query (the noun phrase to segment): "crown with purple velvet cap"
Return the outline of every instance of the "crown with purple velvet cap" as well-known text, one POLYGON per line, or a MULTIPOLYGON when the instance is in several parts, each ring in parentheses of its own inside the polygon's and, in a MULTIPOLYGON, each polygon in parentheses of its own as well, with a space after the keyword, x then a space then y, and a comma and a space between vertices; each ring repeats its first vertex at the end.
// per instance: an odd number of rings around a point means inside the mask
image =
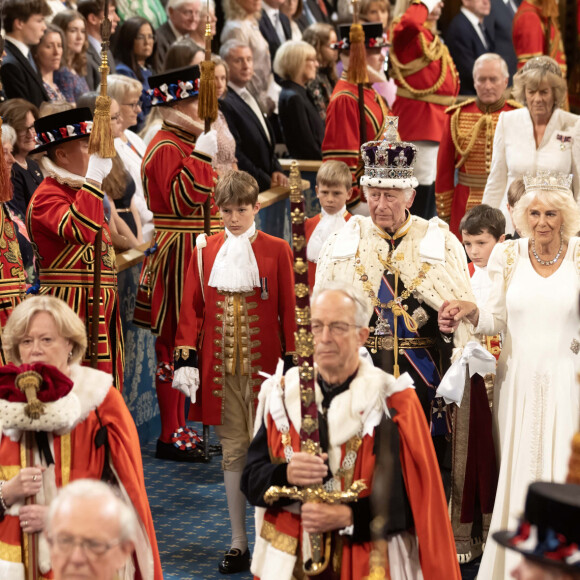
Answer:
POLYGON ((399 141, 397 130, 399 117, 387 117, 384 138, 381 140, 365 142, 361 147, 362 158, 365 166, 364 174, 359 181, 361 186, 404 189, 417 187, 418 182, 414 174, 414 167, 416 160, 417 149, 413 143, 399 141))

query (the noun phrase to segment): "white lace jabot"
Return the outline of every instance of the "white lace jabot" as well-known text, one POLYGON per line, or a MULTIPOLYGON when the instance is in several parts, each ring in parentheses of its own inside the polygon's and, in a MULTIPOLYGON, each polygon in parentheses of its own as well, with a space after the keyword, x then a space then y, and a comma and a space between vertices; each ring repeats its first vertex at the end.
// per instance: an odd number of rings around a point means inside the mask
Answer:
POLYGON ((331 215, 321 208, 321 219, 314 230, 309 240, 307 247, 307 259, 312 262, 317 263, 322 247, 331 234, 341 229, 346 223, 344 216, 347 206, 343 206, 337 213, 331 215))

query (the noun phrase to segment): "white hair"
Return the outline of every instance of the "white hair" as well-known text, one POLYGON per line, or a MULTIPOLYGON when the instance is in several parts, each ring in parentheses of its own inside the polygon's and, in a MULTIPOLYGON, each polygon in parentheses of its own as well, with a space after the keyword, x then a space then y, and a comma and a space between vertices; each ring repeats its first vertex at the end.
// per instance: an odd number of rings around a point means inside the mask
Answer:
POLYGON ((4 123, 2 126, 2 130, 1 139, 3 145, 8 144, 14 146, 16 142, 17 138, 16 132, 13 127, 9 125, 4 123))
POLYGON ((234 50, 240 48, 251 48, 248 43, 242 41, 237 39, 229 39, 222 45, 219 52, 219 56, 225 61, 227 61, 230 53, 234 50))
POLYGON ((331 281, 321 286, 317 286, 313 293, 310 301, 312 306, 327 292, 337 292, 341 293, 352 301, 355 307, 355 325, 362 327, 368 327, 369 322, 372 314, 372 307, 366 295, 357 287, 336 281, 331 281))
POLYGON ((487 62, 500 62, 500 68, 504 78, 509 78, 509 72, 508 67, 506 62, 499 54, 493 53, 484 53, 476 59, 473 66, 472 73, 474 79, 476 74, 476 69, 483 64, 487 62))
POLYGON ((200 0, 168 0, 166 7, 166 11, 169 16, 169 9, 176 9, 185 4, 192 3, 196 3, 200 5, 200 10, 201 8, 201 4, 200 0))
POLYGON ((377 189, 397 189, 403 191, 405 196, 405 200, 408 202, 415 191, 415 189, 411 187, 401 188, 396 187, 392 188, 386 187, 380 187, 367 185, 363 185, 362 188, 363 193, 367 199, 367 192, 370 187, 377 189))
POLYGON ((117 495, 112 487, 99 480, 91 479, 79 479, 60 489, 58 495, 52 502, 49 507, 46 518, 46 531, 50 532, 52 521, 55 516, 61 508, 73 499, 79 499, 83 500, 92 499, 99 499, 103 510, 106 505, 112 503, 119 518, 119 539, 121 542, 130 541, 135 541, 137 529, 137 517, 134 508, 126 503, 117 495))

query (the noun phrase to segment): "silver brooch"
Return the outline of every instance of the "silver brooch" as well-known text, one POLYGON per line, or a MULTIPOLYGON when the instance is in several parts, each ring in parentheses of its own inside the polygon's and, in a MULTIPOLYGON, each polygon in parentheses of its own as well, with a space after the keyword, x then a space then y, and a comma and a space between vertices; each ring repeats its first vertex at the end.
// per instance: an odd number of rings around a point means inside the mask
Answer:
POLYGON ((412 317, 416 322, 419 329, 425 325, 429 319, 429 317, 427 313, 423 307, 419 307, 412 312, 412 317))
POLYGON ((578 354, 580 351, 580 343, 577 339, 573 338, 570 346, 570 350, 575 354, 578 354))

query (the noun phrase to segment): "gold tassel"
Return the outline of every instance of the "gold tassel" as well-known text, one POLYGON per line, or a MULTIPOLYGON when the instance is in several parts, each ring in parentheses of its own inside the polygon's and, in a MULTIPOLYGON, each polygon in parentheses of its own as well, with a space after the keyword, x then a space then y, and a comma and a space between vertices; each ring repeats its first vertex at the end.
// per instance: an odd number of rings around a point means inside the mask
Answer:
MULTIPOLYGON (((4 154, 3 147, 0 147, 0 202, 6 202, 11 200, 13 196, 12 184, 8 170, 4 154)), ((0 136, 1 134, 2 120, 0 117, 0 136)))
POLYGON ((96 104, 93 121, 93 126, 90 137, 89 144, 89 154, 96 154, 103 158, 111 158, 115 157, 116 153, 111 127, 110 109, 111 99, 107 96, 100 95, 96 100, 96 104))
POLYGON ((217 120, 218 112, 218 105, 215 82, 215 64, 210 60, 205 60, 200 63, 201 71, 198 106, 198 115, 200 119, 209 119, 211 124, 217 120))
POLYGON ((365 35, 363 27, 360 23, 353 23, 350 28, 349 41, 350 46, 348 74, 348 81, 353 84, 368 83, 368 78, 366 61, 365 40, 365 35))

